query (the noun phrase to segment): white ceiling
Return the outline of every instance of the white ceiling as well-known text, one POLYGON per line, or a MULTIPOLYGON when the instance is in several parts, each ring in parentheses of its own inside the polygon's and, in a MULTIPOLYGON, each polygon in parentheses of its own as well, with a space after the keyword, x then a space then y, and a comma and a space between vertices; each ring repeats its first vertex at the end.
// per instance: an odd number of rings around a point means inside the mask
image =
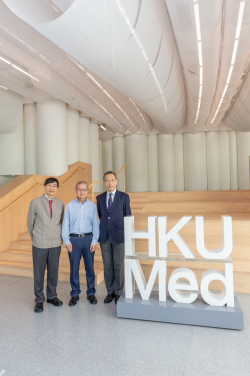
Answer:
POLYGON ((136 132, 141 130, 146 133, 153 132, 166 133, 210 131, 217 129, 220 124, 235 130, 250 131, 250 92, 250 80, 248 76, 250 39, 250 1, 230 0, 65 0, 0 0, 0 56, 12 64, 0 60, 0 84, 21 95, 35 101, 55 97, 64 101, 107 126, 107 134, 102 133, 102 139, 111 139, 115 133, 136 132), (31 75, 31 78, 12 66, 17 66, 31 75))

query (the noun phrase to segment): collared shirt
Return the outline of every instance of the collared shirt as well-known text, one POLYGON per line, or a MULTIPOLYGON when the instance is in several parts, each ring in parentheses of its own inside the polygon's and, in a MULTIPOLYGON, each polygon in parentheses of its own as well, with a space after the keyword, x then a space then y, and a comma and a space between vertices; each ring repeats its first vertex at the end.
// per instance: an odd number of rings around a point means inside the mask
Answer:
POLYGON ((109 195, 111 194, 112 199, 112 204, 114 202, 115 192, 116 194, 116 189, 111 193, 107 191, 106 201, 107 209, 108 207, 109 196, 110 197, 109 195))
POLYGON ((65 210, 63 223, 62 228, 62 237, 64 241, 65 245, 71 244, 69 237, 70 233, 78 234, 89 233, 93 232, 92 240, 91 244, 96 245, 99 237, 99 224, 96 205, 92 202, 87 199, 85 201, 83 204, 76 198, 76 199, 72 201, 67 204, 65 210))
POLYGON ((45 194, 43 195, 49 200, 53 200, 54 198, 54 196, 50 198, 45 194))

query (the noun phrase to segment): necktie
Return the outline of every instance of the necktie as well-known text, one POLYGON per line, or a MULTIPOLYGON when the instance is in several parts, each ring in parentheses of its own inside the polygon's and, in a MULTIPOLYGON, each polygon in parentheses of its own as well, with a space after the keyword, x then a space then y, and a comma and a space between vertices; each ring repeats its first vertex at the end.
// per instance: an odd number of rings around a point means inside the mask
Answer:
POLYGON ((49 200, 50 210, 50 214, 52 219, 52 200, 49 200))
POLYGON ((112 207, 112 194, 109 194, 108 207, 108 213, 109 215, 112 207))

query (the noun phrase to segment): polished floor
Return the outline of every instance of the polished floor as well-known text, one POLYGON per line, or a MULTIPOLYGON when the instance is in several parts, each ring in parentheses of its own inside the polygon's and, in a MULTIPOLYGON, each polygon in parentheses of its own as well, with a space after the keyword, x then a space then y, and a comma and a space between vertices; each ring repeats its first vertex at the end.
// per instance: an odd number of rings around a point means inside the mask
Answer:
POLYGON ((94 306, 90 305, 85 296, 85 286, 83 285, 80 300, 76 306, 72 308, 68 306, 69 296, 69 283, 58 283, 58 296, 65 304, 61 307, 55 307, 44 303, 44 313, 35 314, 33 310, 33 280, 28 278, 0 275, 0 376, 62 376, 66 375, 79 376, 123 376, 157 375, 176 376, 250 376, 250 294, 236 294, 243 310, 245 319, 245 327, 243 331, 238 331, 179 325, 120 319, 116 318, 116 307, 114 302, 104 306, 105 287, 103 283, 97 287, 98 304, 94 306))

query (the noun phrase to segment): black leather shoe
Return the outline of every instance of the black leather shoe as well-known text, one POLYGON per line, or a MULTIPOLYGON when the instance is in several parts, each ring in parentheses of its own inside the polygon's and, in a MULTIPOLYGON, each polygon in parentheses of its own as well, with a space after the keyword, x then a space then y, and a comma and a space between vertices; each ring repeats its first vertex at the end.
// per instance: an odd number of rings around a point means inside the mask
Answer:
POLYGON ((35 303, 34 312, 38 313, 43 311, 43 303, 37 303, 36 305, 35 303))
POLYGON ((110 303, 115 298, 115 294, 113 293, 111 294, 109 294, 105 297, 104 302, 106 304, 110 303))
POLYGON ((118 299, 119 301, 120 296, 121 295, 115 295, 115 304, 117 304, 118 299))
POLYGON ((87 296, 87 298, 91 304, 97 304, 97 300, 95 296, 96 295, 90 295, 92 296, 87 296))
POLYGON ((72 297, 69 302, 69 306, 73 306, 77 304, 77 301, 79 301, 79 296, 75 297, 72 297))
POLYGON ((62 306, 63 304, 63 302, 57 298, 53 298, 55 299, 47 299, 47 303, 53 304, 55 306, 62 306))

